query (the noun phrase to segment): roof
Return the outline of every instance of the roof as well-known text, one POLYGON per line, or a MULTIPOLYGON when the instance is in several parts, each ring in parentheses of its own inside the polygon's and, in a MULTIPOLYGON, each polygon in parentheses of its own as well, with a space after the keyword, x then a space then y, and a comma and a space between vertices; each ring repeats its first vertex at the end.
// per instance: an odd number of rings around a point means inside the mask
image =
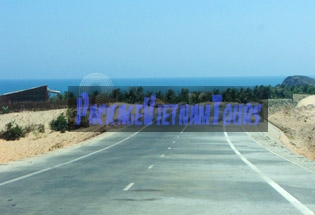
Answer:
POLYGON ((52 90, 48 88, 48 92, 53 93, 60 94, 60 91, 54 90, 52 90))
POLYGON ((8 95, 17 93, 29 90, 31 90, 42 87, 47 87, 47 85, 41 85, 43 86, 39 86, 26 89, 22 90, 15 91, 2 94, 3 95, 8 95))
POLYGON ((1 96, 13 94, 21 92, 35 89, 43 87, 47 87, 47 90, 48 92, 60 94, 60 91, 54 90, 49 89, 47 85, 43 85, 39 86, 26 89, 14 91, 2 94, 3 95, 0 95, 1 96))

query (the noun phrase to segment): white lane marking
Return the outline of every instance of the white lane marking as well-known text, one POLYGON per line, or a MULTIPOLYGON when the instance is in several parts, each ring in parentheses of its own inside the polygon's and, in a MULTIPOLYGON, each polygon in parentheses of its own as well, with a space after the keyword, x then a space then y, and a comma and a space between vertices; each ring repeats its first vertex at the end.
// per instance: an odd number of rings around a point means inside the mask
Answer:
POLYGON ((189 123, 186 124, 186 125, 180 133, 182 134, 188 125, 189 123))
POLYGON ((148 169, 152 169, 154 165, 150 165, 148 168, 148 169))
POLYGON ((159 157, 164 157, 164 154, 163 154, 159 157))
POLYGON ((227 133, 228 132, 224 132, 226 138, 230 146, 237 156, 246 164, 253 170, 265 181, 275 190, 287 200, 297 209, 303 214, 306 215, 314 215, 314 212, 309 209, 308 207, 303 204, 289 193, 274 181, 266 175, 253 164, 243 156, 233 144, 230 139, 227 133))
POLYGON ((294 164, 312 173, 314 173, 315 171, 314 171, 303 166, 297 163, 286 158, 275 152, 274 152, 271 150, 265 147, 257 141, 247 132, 245 133, 254 141, 258 144, 260 145, 273 154, 274 154, 279 157, 292 163, 293 164, 294 164))
POLYGON ((172 147, 168 147, 168 150, 172 149, 170 148, 172 147))
POLYGON ((130 184, 126 186, 123 190, 123 191, 127 191, 136 183, 130 183, 130 184))
POLYGON ((136 132, 128 137, 109 146, 102 148, 98 150, 85 155, 79 157, 63 163, 47 168, 37 171, 9 180, 0 183, 0 187, 1 186, 15 182, 33 176, 37 175, 41 173, 49 171, 53 169, 61 167, 66 165, 83 159, 111 148, 124 142, 130 138, 131 137, 137 134, 147 126, 145 126, 137 132, 136 132))

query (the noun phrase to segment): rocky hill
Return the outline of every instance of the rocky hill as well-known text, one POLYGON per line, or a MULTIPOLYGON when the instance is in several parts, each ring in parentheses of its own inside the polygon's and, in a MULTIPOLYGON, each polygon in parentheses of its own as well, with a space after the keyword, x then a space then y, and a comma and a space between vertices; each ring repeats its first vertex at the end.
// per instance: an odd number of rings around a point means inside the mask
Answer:
POLYGON ((288 86, 288 87, 300 85, 315 85, 315 79, 305 76, 288 76, 282 83, 282 85, 288 86))

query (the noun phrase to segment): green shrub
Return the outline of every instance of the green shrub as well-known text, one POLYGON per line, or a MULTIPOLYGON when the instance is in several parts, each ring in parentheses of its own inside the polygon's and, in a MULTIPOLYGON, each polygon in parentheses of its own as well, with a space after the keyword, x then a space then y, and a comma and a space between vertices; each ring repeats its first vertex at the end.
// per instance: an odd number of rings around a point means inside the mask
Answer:
POLYGON ((6 140, 17 140, 21 138, 21 137, 25 137, 26 131, 23 129, 18 125, 14 122, 9 122, 9 123, 5 125, 5 131, 1 132, 1 138, 5 139, 6 140))
POLYGON ((45 133, 45 128, 43 124, 39 124, 37 130, 41 133, 45 133))
POLYGON ((29 133, 35 130, 33 125, 28 125, 30 126, 27 126, 23 129, 26 135, 27 132, 28 133, 29 133))
POLYGON ((75 109, 67 109, 67 116, 69 125, 69 129, 72 130, 77 129, 82 127, 87 128, 85 127, 89 127, 89 122, 88 115, 83 117, 82 115, 80 125, 76 125, 76 120, 77 110, 75 109))
POLYGON ((52 130, 59 131, 62 133, 64 133, 67 129, 68 131, 68 121, 65 115, 63 114, 65 113, 61 113, 57 118, 57 119, 52 120, 50 123, 50 127, 52 130))
POLYGON ((7 113, 9 113, 9 109, 8 106, 2 106, 2 110, 4 114, 7 113))

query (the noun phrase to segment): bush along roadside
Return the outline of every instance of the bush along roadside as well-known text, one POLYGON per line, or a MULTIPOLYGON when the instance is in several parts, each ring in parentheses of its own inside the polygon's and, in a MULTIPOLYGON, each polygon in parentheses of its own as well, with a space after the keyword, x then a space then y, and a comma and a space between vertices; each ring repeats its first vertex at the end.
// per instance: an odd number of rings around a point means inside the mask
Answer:
POLYGON ((76 109, 67 109, 67 113, 66 115, 68 119, 68 122, 69 130, 73 130, 81 128, 85 128, 89 127, 89 124, 88 115, 86 116, 82 116, 81 119, 80 125, 76 125, 76 121, 77 111, 76 109))
POLYGON ((1 132, 0 136, 2 139, 9 140, 17 140, 21 138, 21 137, 25 137, 27 131, 18 125, 14 122, 9 122, 9 123, 5 125, 5 130, 1 132))
POLYGON ((13 121, 8 123, 5 126, 5 130, 0 132, 0 137, 1 139, 10 140, 18 140, 21 138, 27 136, 25 135, 33 131, 38 130, 38 132, 43 133, 45 132, 45 128, 43 124, 33 125, 27 126, 23 128, 13 121))
POLYGON ((58 117, 50 122, 50 126, 51 130, 58 131, 59 131, 62 133, 63 133, 67 130, 75 130, 81 128, 85 128, 89 127, 89 123, 88 116, 82 117, 81 116, 81 121, 80 125, 76 125, 76 120, 77 110, 75 109, 67 109, 66 114, 65 113, 61 113, 58 117))
POLYGON ((50 122, 50 126, 51 130, 57 131, 61 131, 59 132, 64 133, 67 129, 68 131, 68 122, 67 118, 64 113, 62 113, 56 118, 58 119, 55 119, 50 122))

